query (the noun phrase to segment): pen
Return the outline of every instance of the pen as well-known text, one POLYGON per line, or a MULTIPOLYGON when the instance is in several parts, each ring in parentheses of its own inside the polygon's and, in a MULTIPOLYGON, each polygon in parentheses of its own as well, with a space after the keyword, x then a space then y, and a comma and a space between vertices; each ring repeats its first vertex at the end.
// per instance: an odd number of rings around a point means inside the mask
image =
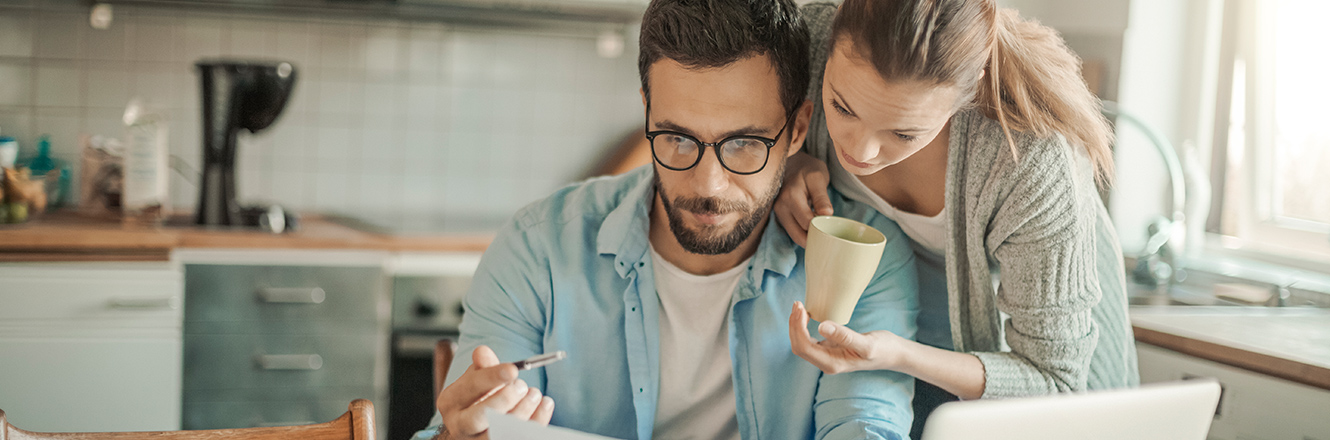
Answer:
POLYGON ((533 356, 513 363, 519 370, 527 370, 545 366, 566 358, 567 356, 565 351, 560 350, 555 352, 533 356))

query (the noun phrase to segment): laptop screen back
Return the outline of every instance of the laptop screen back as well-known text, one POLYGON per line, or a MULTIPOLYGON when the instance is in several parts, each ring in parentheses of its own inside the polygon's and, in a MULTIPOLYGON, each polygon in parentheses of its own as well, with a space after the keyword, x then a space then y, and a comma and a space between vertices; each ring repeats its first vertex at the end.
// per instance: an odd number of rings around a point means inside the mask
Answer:
POLYGON ((1220 385, 1206 379, 1149 385, 1138 388, 1015 399, 996 399, 947 403, 934 411, 925 425, 922 440, 1122 440, 1205 440, 1220 397, 1220 385))

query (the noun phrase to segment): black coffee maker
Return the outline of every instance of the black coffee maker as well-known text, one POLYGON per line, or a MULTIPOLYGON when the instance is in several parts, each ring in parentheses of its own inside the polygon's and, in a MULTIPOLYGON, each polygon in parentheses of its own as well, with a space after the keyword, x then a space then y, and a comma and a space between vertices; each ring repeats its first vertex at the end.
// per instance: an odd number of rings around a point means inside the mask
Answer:
POLYGON ((277 62, 222 60, 202 60, 196 63, 201 80, 203 155, 200 194, 195 221, 196 225, 217 226, 261 226, 280 232, 288 223, 289 216, 276 207, 241 208, 236 201, 235 180, 236 142, 241 128, 255 134, 271 125, 283 109, 290 96, 297 75, 291 62, 277 62))

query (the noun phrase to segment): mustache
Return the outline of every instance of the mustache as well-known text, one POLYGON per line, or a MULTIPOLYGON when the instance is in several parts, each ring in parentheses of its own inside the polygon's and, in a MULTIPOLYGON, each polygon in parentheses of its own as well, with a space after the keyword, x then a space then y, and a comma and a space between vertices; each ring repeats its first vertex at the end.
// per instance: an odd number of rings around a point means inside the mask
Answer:
POLYGON ((739 202, 711 197, 693 197, 689 198, 681 197, 676 199, 671 203, 677 209, 708 215, 716 215, 734 212, 745 212, 749 210, 746 204, 739 202))

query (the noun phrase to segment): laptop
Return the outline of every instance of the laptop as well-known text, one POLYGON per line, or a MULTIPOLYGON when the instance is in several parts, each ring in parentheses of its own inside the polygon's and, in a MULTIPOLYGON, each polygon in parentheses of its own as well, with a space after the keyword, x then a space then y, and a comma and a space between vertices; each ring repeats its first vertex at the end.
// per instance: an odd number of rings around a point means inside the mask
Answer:
POLYGON ((1205 440, 1220 398, 1221 386, 1213 380, 1187 380, 1147 385, 1137 388, 1014 399, 993 399, 947 403, 937 408, 928 419, 921 440, 1123 440, 1205 440))

